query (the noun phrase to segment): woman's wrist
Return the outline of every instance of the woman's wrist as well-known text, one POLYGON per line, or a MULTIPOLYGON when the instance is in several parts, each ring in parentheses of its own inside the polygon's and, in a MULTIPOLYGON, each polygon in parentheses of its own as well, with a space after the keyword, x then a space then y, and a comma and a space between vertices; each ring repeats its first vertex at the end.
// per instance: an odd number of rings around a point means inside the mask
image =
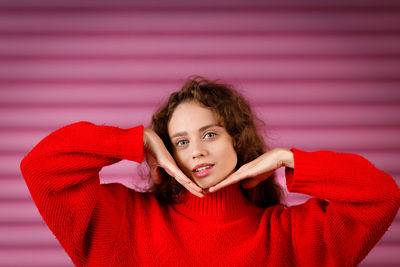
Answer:
POLYGON ((283 167, 294 168, 294 156, 292 151, 288 149, 283 148, 279 148, 278 152, 280 165, 283 167))
POLYGON ((145 152, 149 150, 151 141, 150 138, 151 140, 151 135, 153 134, 153 130, 149 128, 144 128, 143 131, 143 148, 145 152))
POLYGON ((144 152, 146 152, 148 143, 147 130, 145 127, 143 130, 143 148, 144 152))

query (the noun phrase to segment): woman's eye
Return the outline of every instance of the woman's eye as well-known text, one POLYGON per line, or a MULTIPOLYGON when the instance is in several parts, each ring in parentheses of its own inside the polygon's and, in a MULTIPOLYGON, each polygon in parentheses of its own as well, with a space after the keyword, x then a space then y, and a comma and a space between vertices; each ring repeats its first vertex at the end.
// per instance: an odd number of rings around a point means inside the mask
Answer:
POLYGON ((217 135, 213 132, 211 132, 206 134, 205 134, 204 138, 207 138, 205 139, 210 138, 211 138, 217 135))
POLYGON ((186 140, 180 140, 176 142, 176 146, 182 146, 188 143, 188 141, 186 140))

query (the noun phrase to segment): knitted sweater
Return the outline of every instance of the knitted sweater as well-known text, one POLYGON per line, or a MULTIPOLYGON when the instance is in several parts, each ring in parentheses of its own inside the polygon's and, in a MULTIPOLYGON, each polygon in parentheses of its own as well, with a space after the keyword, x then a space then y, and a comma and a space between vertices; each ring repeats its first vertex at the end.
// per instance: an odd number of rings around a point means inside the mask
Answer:
POLYGON ((280 204, 263 210, 249 202, 240 191, 239 184, 235 184, 200 198, 187 191, 183 203, 161 207, 152 193, 139 193, 120 184, 100 184, 99 173, 102 167, 118 162, 122 159, 141 162, 145 156, 143 152, 143 127, 124 129, 108 126, 97 126, 87 122, 80 122, 59 129, 40 142, 22 161, 21 169, 34 201, 47 224, 76 265, 81 266, 308 266, 354 266, 362 260, 387 230, 398 210, 400 203, 400 191, 393 179, 358 155, 321 151, 308 153, 293 148, 295 169, 285 169, 288 191, 307 194, 315 197, 302 204, 286 208, 280 204))

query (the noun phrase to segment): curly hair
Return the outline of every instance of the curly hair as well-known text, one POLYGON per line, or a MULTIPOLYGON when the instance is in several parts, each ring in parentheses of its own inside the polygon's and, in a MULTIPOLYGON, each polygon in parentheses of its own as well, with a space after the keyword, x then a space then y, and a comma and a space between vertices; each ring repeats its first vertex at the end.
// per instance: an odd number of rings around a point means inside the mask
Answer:
MULTIPOLYGON (((175 109, 179 104, 186 102, 195 101, 199 103, 203 106, 209 108, 218 115, 221 125, 224 126, 233 139, 233 145, 238 157, 236 169, 249 162, 266 152, 268 148, 257 130, 257 124, 264 124, 253 113, 249 105, 244 98, 232 86, 215 81, 211 81, 199 76, 195 76, 185 82, 181 90, 170 95, 168 102, 157 111, 153 116, 151 125, 154 131, 160 136, 169 152, 172 154, 172 146, 168 131, 168 124, 175 109)), ((283 192, 276 180, 275 174, 260 183, 255 187, 247 189, 241 187, 241 191, 247 199, 256 205, 263 208, 274 205, 281 204, 281 199, 283 192)), ((161 168, 162 184, 154 184, 149 191, 153 193, 161 205, 177 203, 180 196, 187 190, 161 168)))

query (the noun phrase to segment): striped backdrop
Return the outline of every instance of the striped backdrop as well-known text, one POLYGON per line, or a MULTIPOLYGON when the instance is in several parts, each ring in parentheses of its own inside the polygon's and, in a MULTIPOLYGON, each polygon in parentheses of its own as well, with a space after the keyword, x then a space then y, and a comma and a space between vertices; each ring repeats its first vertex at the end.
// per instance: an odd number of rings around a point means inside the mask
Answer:
MULTIPOLYGON (((19 170, 19 161, 42 138, 63 125, 82 120, 125 128, 140 124, 148 125, 151 115, 173 90, 177 90, 186 78, 196 73, 211 79, 219 78, 236 86, 252 103, 255 111, 266 123, 266 137, 271 147, 295 147, 309 151, 324 149, 362 154, 378 167, 392 175, 400 183, 400 2, 375 0, 353 1, 248 1, 231 0, 181 1, 177 0, 161 1, 91 1, 61 0, 57 1, 3 0, 0 4, 0 266, 72 266, 71 262, 41 218, 30 196, 19 170)), ((390 229, 360 266, 400 266, 400 215, 398 215, 390 229)), ((140 191, 148 185, 148 180, 137 175, 139 165, 131 162, 121 162, 102 171, 102 182, 119 181, 140 191)), ((288 204, 303 202, 308 197, 288 193, 288 204)), ((281 171, 280 180, 284 183, 281 171)))

